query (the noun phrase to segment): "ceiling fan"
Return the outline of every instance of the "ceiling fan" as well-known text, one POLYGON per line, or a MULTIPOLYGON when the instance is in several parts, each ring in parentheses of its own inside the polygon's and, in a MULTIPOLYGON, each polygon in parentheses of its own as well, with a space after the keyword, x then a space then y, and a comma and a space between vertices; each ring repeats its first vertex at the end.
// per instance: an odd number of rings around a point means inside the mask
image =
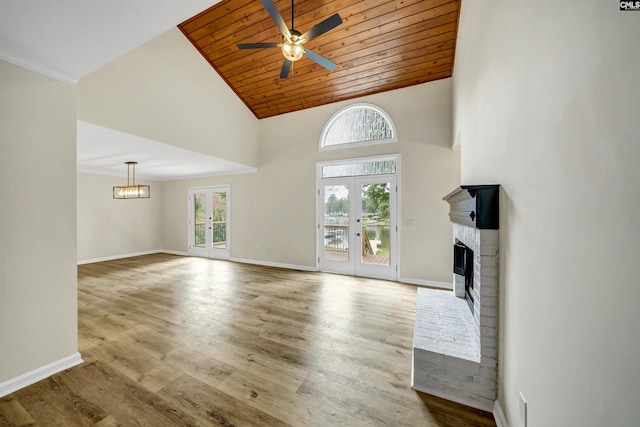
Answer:
POLYGON ((323 56, 304 47, 303 44, 335 28, 343 22, 338 13, 331 16, 313 27, 303 34, 296 30, 294 26, 294 0, 292 0, 292 8, 291 29, 288 28, 285 22, 272 0, 261 0, 263 5, 271 17, 282 34, 282 43, 260 43, 236 44, 239 49, 281 48, 284 56, 284 60, 280 75, 280 79, 287 79, 293 62, 298 60, 305 56, 318 64, 331 71, 338 65, 323 56))

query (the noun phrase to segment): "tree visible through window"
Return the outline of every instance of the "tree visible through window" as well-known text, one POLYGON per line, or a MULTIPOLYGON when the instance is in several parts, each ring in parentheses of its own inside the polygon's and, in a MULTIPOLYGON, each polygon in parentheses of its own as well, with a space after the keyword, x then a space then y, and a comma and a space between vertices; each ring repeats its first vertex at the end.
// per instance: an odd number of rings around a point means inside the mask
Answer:
POLYGON ((357 104, 344 108, 339 111, 328 121, 323 130, 320 145, 320 149, 337 148, 360 144, 365 144, 391 142, 396 142, 396 136, 395 128, 390 118, 384 111, 377 107, 369 104, 357 104))
POLYGON ((390 191, 388 183, 381 183, 375 184, 364 185, 362 188, 362 206, 363 218, 383 219, 388 222, 389 218, 389 203, 390 191))

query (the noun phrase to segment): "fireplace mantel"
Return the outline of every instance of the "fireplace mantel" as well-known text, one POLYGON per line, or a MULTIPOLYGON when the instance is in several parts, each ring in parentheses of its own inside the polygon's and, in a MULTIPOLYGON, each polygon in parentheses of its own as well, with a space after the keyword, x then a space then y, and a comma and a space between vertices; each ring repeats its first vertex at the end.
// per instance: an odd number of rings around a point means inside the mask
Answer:
POLYGON ((491 229, 495 230, 499 229, 499 185, 466 185, 457 188, 442 199, 446 201, 450 204, 450 208, 449 217, 452 222, 461 224, 480 229, 491 229))

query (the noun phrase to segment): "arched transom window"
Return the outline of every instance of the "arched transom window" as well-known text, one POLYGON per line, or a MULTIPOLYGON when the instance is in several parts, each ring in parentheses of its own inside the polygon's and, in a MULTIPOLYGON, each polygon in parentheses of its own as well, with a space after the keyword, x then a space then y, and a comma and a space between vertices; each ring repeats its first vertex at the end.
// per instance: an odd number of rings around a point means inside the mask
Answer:
POLYGON ((321 136, 320 145, 321 150, 326 149, 345 148, 357 145, 363 145, 396 142, 396 132, 395 127, 388 114, 378 107, 370 104, 355 104, 342 109, 332 116, 330 120, 326 123, 321 136))

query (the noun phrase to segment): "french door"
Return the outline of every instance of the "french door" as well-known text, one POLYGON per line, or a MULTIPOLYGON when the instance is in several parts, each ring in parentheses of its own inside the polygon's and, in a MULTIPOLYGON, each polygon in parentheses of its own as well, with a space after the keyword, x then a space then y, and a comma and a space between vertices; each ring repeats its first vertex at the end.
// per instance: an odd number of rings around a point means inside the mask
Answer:
POLYGON ((195 256, 226 259, 230 258, 230 225, 229 221, 230 195, 230 186, 221 186, 217 187, 189 189, 189 254, 195 256))
POLYGON ((318 195, 319 217, 318 226, 319 234, 318 238, 319 268, 323 271, 392 280, 397 280, 397 259, 396 242, 397 238, 396 217, 396 207, 397 191, 395 174, 375 176, 320 179, 318 195))

